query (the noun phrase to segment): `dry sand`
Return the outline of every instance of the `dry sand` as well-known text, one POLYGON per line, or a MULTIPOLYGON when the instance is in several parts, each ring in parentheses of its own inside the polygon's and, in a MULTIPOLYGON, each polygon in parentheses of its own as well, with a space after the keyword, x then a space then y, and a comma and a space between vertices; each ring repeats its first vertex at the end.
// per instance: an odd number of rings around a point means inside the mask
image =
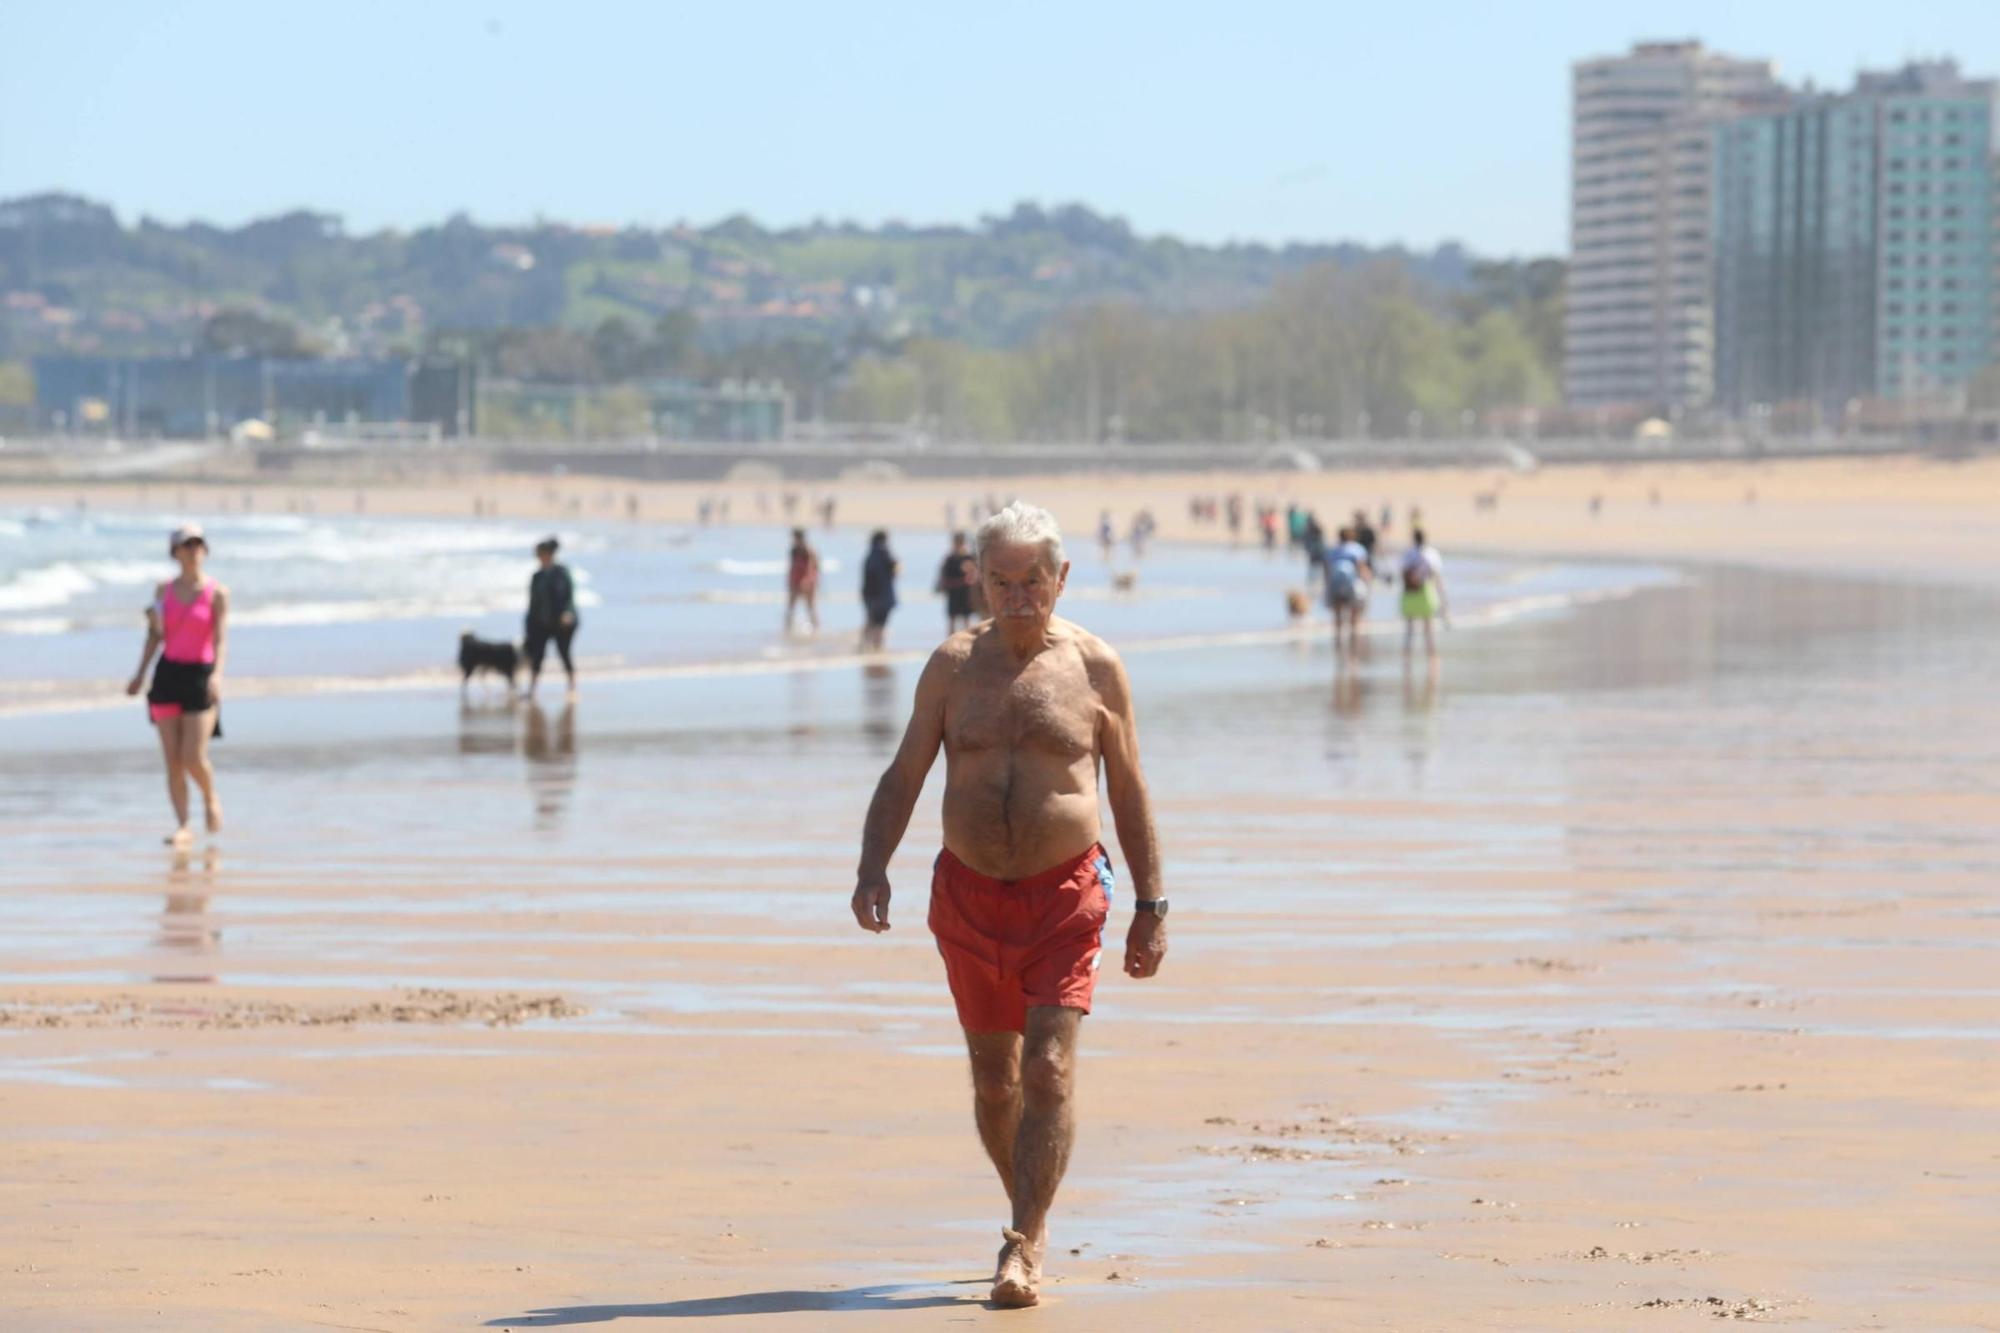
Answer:
MULTIPOLYGON (((12 983, 0 986, 0 1325, 20 1329, 526 1328, 716 1316, 728 1327, 960 1327, 995 1320, 1047 1328, 1685 1329, 1721 1318, 1815 1328, 1999 1328, 2000 1063, 1995 1057, 2000 705, 1967 689, 1963 666, 1949 679, 1831 676, 1787 702, 1764 691, 1576 690, 1486 712, 1485 734, 1457 732, 1417 681, 1398 703, 1334 698, 1325 737, 1264 737, 1213 783, 1161 777, 1198 768, 1205 739, 1190 723, 1154 758, 1176 947, 1157 983, 1107 975, 1084 1040, 1080 1146, 1057 1210, 1046 1305, 1005 1316, 979 1308, 1002 1209, 971 1130, 968 1095, 912 876, 936 821, 923 811, 899 862, 897 930, 877 941, 843 926, 848 860, 826 863, 827 913, 789 915, 768 943, 699 908, 494 915, 477 941, 450 942, 447 890, 417 873, 369 891, 440 918, 421 971, 451 984, 428 996, 227 982, 229 885, 183 876, 172 940, 83 962, 132 975, 226 975, 150 986, 47 982, 0 944, 12 983), (746 1012, 608 1013, 588 994, 540 994, 535 972, 730 990, 751 978, 798 1003, 746 1012), (1390 746, 1415 776, 1396 793, 1292 788, 1282 746, 1390 746), (1259 886, 1324 882, 1324 895, 1273 903, 1259 886)), ((1591 468, 1506 478, 1496 513, 1474 512, 1486 472, 839 486, 842 522, 929 521, 986 489, 1048 499, 1081 532, 1109 493, 1121 514, 1150 503, 1175 536, 1192 488, 1352 505, 1419 502, 1443 547, 1712 560, 1991 584, 2000 462, 1591 468)), ((639 496, 646 517, 684 519, 704 489, 568 480, 552 505, 539 478, 482 484, 511 518, 639 496)), ((262 888, 292 903, 281 928, 311 934, 350 891, 333 878, 262 888)), ((465 491, 372 490, 369 512, 466 512, 465 491)), ((837 803, 817 803, 786 836, 849 837, 837 803)), ((1566 643, 1614 653, 1630 637, 1615 616, 1566 643)), ((770 838, 762 812, 746 807, 720 837, 770 838)), ((324 513, 352 504, 347 487, 309 496, 324 513)), ((80 900, 156 887, 74 885, 80 900)), ((735 490, 735 518, 754 518, 752 489, 735 490)))
POLYGON ((2000 454, 1956 460, 1919 456, 1728 462, 1661 462, 1555 467, 1524 474, 1498 468, 1300 473, 1093 473, 950 480, 799 482, 766 485, 633 482, 597 477, 455 476, 378 486, 175 483, 29 486, 0 484, 0 503, 138 505, 179 513, 292 511, 471 517, 478 499, 491 517, 556 520, 573 513, 601 519, 622 517, 635 497, 643 520, 692 522, 703 497, 729 497, 734 522, 787 522, 781 501, 787 491, 799 497, 798 522, 812 525, 816 499, 833 494, 841 524, 942 524, 949 503, 963 524, 974 498, 1020 496, 1052 508, 1076 541, 1089 540, 1101 509, 1112 509, 1121 531, 1135 509, 1151 507, 1165 537, 1219 538, 1217 528, 1187 522, 1187 498, 1196 493, 1301 501, 1331 520, 1363 506, 1373 520, 1381 503, 1392 503, 1399 528, 1411 503, 1420 506, 1433 541, 1445 549, 1724 561, 1808 570, 1960 579, 1985 576, 2000 559, 2000 454), (1497 497, 1490 510, 1476 504, 1482 494, 1497 497))

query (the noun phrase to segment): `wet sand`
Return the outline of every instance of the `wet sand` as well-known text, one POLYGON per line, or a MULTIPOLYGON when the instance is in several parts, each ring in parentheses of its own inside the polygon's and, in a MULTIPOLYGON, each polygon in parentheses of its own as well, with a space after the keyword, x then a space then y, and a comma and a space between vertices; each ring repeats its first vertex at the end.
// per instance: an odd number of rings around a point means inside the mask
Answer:
MULTIPOLYGON (((65 795, 92 781, 154 795, 147 759, 106 748, 88 716, 11 733, 9 758, 43 766, 49 797, 4 805, 11 863, 0 870, 1 1313, 38 1328, 546 1327, 716 1316, 732 1327, 955 1327, 991 1319, 1056 1328, 1693 1328, 1718 1317, 1819 1328, 2000 1328, 1991 1180, 1999 1158, 2000 708, 1985 682, 1999 640, 1988 590, 1923 581, 1938 561, 1891 540, 1823 562, 1893 578, 1802 577, 1753 569, 1809 562, 1867 492, 1810 503, 1765 480, 1754 535, 1720 553, 1694 535, 1518 513, 1520 548, 1735 556, 1744 562, 1572 614, 1451 635, 1436 678, 1382 650, 1338 681, 1321 642, 1260 642, 1147 653, 1132 663, 1175 906, 1174 953, 1153 983, 1106 975, 1084 1036, 1079 1145, 1055 1218, 1046 1305, 1019 1316, 980 1310, 1002 1202, 973 1136, 960 1045, 922 918, 924 867, 937 842, 935 778, 895 866, 894 931, 871 940, 845 918, 860 811, 899 728, 914 665, 739 680, 629 680, 592 686, 570 718, 345 699, 298 714, 299 740, 222 752, 234 828, 212 857, 123 849, 112 811, 65 795)), ((1955 533, 1991 499, 1882 497, 1955 533)), ((1945 583, 1991 585, 1991 543, 1959 541, 1945 583)), ((1440 529, 1451 500, 1418 495, 1440 529)))

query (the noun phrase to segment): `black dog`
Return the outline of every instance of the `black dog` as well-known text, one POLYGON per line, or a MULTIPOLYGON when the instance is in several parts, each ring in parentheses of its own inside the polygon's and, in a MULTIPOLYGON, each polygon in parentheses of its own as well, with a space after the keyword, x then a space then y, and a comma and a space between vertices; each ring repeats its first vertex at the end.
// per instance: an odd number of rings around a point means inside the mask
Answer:
POLYGON ((516 674, 519 668, 520 654, 516 645, 509 643, 482 641, 468 630, 461 637, 458 661, 462 673, 461 692, 465 692, 471 678, 478 671, 492 671, 505 676, 510 694, 514 692, 516 674))

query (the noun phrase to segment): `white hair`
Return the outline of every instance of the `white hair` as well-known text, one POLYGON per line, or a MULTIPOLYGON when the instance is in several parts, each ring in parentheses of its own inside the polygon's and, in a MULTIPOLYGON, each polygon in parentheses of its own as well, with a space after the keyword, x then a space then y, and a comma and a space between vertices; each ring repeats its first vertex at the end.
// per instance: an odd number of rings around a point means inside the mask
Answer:
POLYGON ((991 545, 1036 544, 1042 546, 1052 571, 1061 569, 1065 559, 1059 526, 1053 515, 1043 508, 1015 500, 983 521, 977 529, 974 550, 983 562, 983 554, 991 545))

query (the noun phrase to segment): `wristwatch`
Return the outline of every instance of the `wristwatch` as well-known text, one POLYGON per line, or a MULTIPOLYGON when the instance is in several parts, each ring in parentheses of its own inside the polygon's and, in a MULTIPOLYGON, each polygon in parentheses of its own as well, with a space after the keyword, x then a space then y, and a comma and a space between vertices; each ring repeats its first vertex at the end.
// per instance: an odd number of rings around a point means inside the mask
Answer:
POLYGON ((1168 913, 1168 900, 1164 897, 1151 900, 1134 900, 1134 912, 1153 915, 1163 919, 1168 913))

